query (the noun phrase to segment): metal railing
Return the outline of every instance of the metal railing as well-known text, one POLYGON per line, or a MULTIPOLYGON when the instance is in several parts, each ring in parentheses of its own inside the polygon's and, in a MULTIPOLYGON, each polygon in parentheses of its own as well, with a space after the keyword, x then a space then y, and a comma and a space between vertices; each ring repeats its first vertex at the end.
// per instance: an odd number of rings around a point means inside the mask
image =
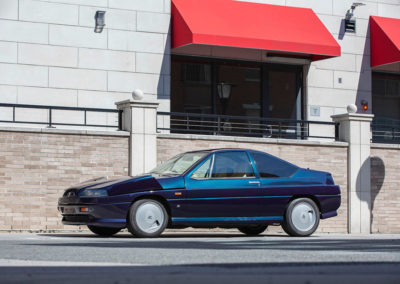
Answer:
POLYGON ((295 139, 322 138, 338 140, 338 123, 332 122, 297 120, 237 116, 203 114, 170 112, 157 112, 157 131, 160 132, 200 134, 214 135, 242 136, 295 139), (314 130, 310 129, 310 125, 315 125, 314 130))
POLYGON ((0 123, 9 123, 28 124, 47 125, 47 127, 62 126, 94 127, 109 128, 116 128, 121 131, 122 127, 122 110, 111 109, 93 108, 71 107, 54 106, 38 105, 14 104, 10 104, 0 103, 0 108, 10 108, 11 110, 10 119, 4 119, 4 115, 1 115, 0 123), (109 114, 117 114, 116 123, 112 124, 106 124, 88 123, 88 113, 91 114, 98 113, 109 114), (62 122, 58 120, 54 121, 54 114, 58 111, 70 111, 72 116, 73 112, 80 112, 83 114, 82 123, 70 122, 66 121, 62 122), (47 110, 47 118, 43 121, 36 120, 33 118, 26 119, 26 115, 19 114, 25 119, 17 119, 17 110, 21 109, 47 110))
POLYGON ((372 140, 373 143, 378 143, 399 144, 400 142, 400 120, 389 119, 381 118, 375 118, 371 124, 372 140))

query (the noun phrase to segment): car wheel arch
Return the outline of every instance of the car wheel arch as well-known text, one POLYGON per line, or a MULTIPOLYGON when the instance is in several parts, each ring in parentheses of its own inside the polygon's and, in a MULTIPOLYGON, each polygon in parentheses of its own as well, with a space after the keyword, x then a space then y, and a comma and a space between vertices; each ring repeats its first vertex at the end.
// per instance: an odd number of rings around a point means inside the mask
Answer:
POLYGON ((285 212, 284 216, 286 216, 286 212, 289 205, 292 201, 301 198, 307 198, 311 200, 317 205, 319 212, 320 215, 321 213, 321 206, 319 201, 315 196, 311 195, 295 195, 290 198, 290 199, 287 203, 285 208, 285 212))
MULTIPOLYGON (((133 200, 132 201, 130 207, 136 202, 143 199, 151 199, 155 200, 159 202, 163 205, 166 210, 168 214, 169 221, 167 222, 170 223, 171 221, 171 209, 166 199, 163 197, 159 195, 151 194, 145 194, 137 197, 133 200)), ((129 216, 129 211, 131 210, 128 210, 126 218, 128 222, 129 216)))

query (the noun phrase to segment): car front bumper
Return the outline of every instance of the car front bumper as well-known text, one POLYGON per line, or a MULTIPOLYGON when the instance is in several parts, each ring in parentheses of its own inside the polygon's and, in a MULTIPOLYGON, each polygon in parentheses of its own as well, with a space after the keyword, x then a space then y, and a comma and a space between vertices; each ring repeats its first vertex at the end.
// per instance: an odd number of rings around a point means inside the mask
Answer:
POLYGON ((126 227, 126 223, 127 213, 129 209, 130 203, 125 203, 101 204, 87 204, 83 203, 77 204, 59 204, 58 209, 62 216, 62 223, 66 225, 88 225, 104 227, 122 228, 126 227))

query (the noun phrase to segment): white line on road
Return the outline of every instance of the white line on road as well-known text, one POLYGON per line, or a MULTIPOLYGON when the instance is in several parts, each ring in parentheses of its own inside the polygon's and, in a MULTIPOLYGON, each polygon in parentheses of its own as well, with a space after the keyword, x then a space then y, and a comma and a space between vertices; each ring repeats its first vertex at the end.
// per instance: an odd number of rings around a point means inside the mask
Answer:
POLYGON ((144 266, 143 264, 127 263, 118 263, 96 262, 78 262, 56 261, 50 261, 28 260, 6 259, 0 259, 0 267, 27 267, 25 266, 34 267, 74 267, 78 266, 80 267, 105 266, 109 267, 110 266, 144 266))

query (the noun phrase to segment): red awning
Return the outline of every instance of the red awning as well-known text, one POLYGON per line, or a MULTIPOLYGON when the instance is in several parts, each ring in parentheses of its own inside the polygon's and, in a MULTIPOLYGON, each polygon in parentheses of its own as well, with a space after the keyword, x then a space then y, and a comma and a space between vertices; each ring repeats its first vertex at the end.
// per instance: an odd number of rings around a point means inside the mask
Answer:
POLYGON ((203 45, 233 47, 264 50, 273 53, 287 53, 306 56, 313 60, 317 60, 331 57, 340 56, 340 46, 313 11, 307 8, 299 8, 265 4, 253 3, 230 0, 172 0, 172 47, 175 48, 190 45, 203 45))
POLYGON ((370 19, 370 36, 371 58, 371 67, 374 67, 394 63, 400 62, 400 19, 388 18, 383 17, 371 16, 370 19))

